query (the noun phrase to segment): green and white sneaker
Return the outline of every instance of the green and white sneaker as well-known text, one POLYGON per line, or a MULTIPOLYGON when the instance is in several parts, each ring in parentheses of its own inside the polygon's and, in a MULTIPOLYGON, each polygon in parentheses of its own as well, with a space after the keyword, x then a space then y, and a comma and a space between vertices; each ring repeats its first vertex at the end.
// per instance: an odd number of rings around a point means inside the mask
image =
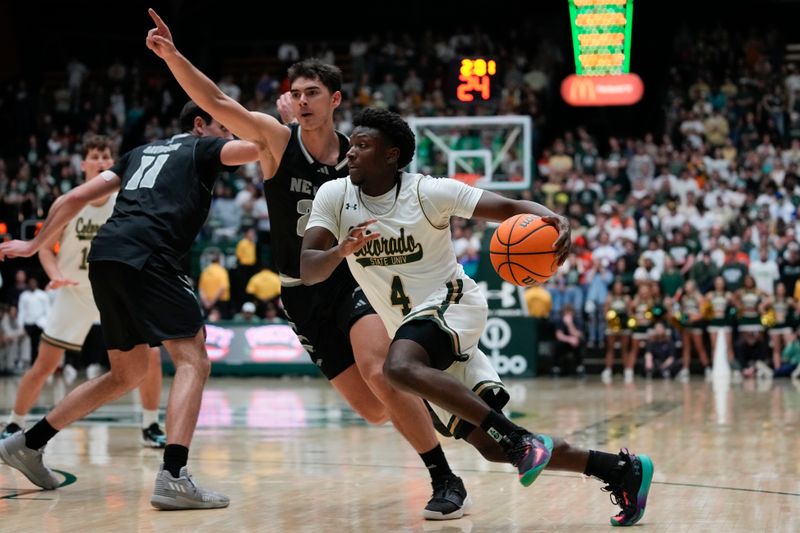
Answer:
POLYGON ((186 466, 182 467, 178 478, 173 477, 169 471, 164 469, 163 463, 156 478, 154 493, 150 501, 153 507, 163 510, 178 510, 224 508, 228 506, 230 501, 228 497, 222 494, 205 489, 196 485, 193 479, 189 474, 186 466))
POLYGON ((0 458, 9 466, 21 472, 34 484, 44 489, 51 490, 57 488, 62 482, 43 462, 43 453, 44 447, 38 450, 34 450, 27 447, 24 432, 19 431, 0 441, 0 458))

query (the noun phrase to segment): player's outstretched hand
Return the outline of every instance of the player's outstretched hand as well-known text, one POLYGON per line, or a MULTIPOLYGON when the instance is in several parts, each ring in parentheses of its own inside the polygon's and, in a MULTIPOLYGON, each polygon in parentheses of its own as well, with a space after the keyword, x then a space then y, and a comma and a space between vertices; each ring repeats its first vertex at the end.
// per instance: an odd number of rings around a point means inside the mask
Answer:
POLYGON ((65 278, 57 278, 55 279, 51 279, 47 285, 45 290, 53 290, 58 289, 65 286, 77 286, 79 282, 65 278))
POLYGON ((37 252, 37 248, 32 243, 32 241, 12 240, 1 244, 0 245, 0 260, 3 260, 7 258, 24 257, 29 257, 33 255, 37 252))
POLYGON ((376 232, 371 232, 366 228, 377 221, 374 219, 370 219, 358 224, 349 231, 348 235, 338 246, 338 252, 341 257, 345 257, 358 251, 369 242, 380 237, 380 233, 376 232))
POLYGON ((569 254, 571 246, 571 229, 569 221, 566 217, 558 215, 542 217, 542 220, 548 224, 552 225, 559 231, 559 236, 553 245, 556 255, 556 260, 559 265, 563 264, 569 254))
POLYGON ((168 57, 177 53, 171 33, 168 27, 156 12, 151 7, 148 11, 156 26, 155 28, 149 30, 146 40, 146 46, 150 49, 157 55, 163 59, 168 57))

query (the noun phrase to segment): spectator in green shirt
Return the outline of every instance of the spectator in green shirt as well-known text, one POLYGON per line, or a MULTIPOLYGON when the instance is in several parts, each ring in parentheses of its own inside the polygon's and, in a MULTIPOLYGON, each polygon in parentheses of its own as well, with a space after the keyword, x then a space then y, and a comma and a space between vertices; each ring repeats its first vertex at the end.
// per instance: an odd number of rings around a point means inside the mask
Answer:
POLYGON ((674 261, 671 256, 666 256, 664 263, 664 270, 659 281, 663 295, 667 297, 672 298, 683 284, 684 282, 681 272, 677 269, 674 261))
POLYGON ((720 275, 725 281, 725 290, 729 292, 734 292, 743 287, 744 277, 748 274, 748 267, 737 259, 736 254, 736 250, 731 246, 726 252, 725 262, 720 270, 720 275))
POLYGON ((689 279, 694 280, 697 285, 700 292, 704 294, 713 289, 714 278, 719 275, 719 269, 712 260, 710 252, 703 251, 693 265, 689 272, 689 279))

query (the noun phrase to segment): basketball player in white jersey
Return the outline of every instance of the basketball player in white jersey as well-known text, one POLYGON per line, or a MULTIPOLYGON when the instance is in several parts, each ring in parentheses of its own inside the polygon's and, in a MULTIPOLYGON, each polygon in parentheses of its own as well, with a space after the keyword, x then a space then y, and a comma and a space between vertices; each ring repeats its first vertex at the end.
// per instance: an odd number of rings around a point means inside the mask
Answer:
POLYGON ((477 347, 487 319, 487 302, 474 281, 465 274, 454 253, 448 224, 451 216, 502 221, 515 214, 532 213, 555 225, 561 234, 553 246, 560 262, 570 250, 568 221, 535 202, 513 200, 451 180, 401 172, 411 160, 415 149, 413 133, 399 115, 382 109, 366 109, 355 120, 347 154, 350 176, 325 183, 317 192, 304 238, 301 259, 301 277, 305 283, 317 283, 327 278, 345 257, 353 275, 380 316, 393 340, 383 369, 387 379, 396 388, 417 394, 429 403, 445 434, 468 440, 490 461, 509 462, 518 468, 520 482, 528 487, 545 467, 594 475, 603 481, 622 511, 611 519, 612 526, 631 525, 642 519, 653 471, 651 458, 622 450, 618 455, 576 448, 562 440, 530 432, 507 419, 501 411, 509 397, 487 357, 477 347))
MULTIPOLYGON (((95 304, 89 280, 87 259, 94 235, 112 214, 116 195, 110 195, 88 204, 70 222, 57 240, 59 247, 57 255, 50 246, 40 249, 39 259, 50 280, 47 289, 57 291, 40 343, 38 355, 33 365, 22 377, 18 388, 14 407, 0 436, 5 438, 25 428, 25 417, 36 402, 47 379, 62 361, 65 350, 80 351, 86 337, 94 323, 99 321, 99 312, 95 304)), ((162 382, 161 362, 158 348, 150 351, 148 371, 139 388, 142 406, 142 445, 162 449, 166 444, 166 438, 158 422, 158 411, 162 382)), ((82 167, 87 182, 114 164, 108 139, 97 136, 84 141, 82 167)))

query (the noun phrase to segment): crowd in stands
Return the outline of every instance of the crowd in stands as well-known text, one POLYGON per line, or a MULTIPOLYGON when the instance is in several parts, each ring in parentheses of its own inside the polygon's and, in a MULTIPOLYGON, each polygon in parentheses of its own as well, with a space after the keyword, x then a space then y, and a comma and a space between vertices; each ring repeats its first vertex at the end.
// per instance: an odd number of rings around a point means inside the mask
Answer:
MULTIPOLYGON (((545 288, 533 289, 536 298, 548 298, 560 353, 569 354, 578 372, 587 350, 609 350, 604 379, 611 379, 614 349, 620 348, 626 381, 632 380, 635 371, 686 378, 696 352, 700 366, 709 367, 719 333, 728 341, 728 356, 742 375, 791 372, 799 351, 794 330, 800 310, 800 249, 798 245, 800 193, 800 71, 784 59, 781 37, 773 33, 740 35, 721 29, 678 33, 663 109, 663 131, 636 138, 598 138, 586 127, 571 128, 537 151, 538 172, 532 189, 521 193, 571 218, 574 252, 545 288), (670 351, 665 339, 678 340, 681 354, 670 351)), ((0 232, 15 237, 32 230, 23 221, 41 219, 57 197, 80 183, 80 143, 85 134, 107 134, 119 150, 178 133, 177 112, 185 97, 164 72, 147 72, 117 59, 103 71, 91 71, 76 58, 68 63, 63 84, 35 93, 21 80, 8 86, 0 101, 3 130, 15 135, 0 161, 0 232)), ((348 134, 357 108, 381 105, 406 115, 449 116, 466 112, 454 106, 446 93, 450 65, 461 54, 490 53, 497 57, 501 74, 499 97, 470 111, 478 115, 529 114, 540 129, 568 54, 545 39, 531 45, 515 31, 499 39, 476 30, 448 35, 430 31, 415 36, 386 34, 314 50, 315 54, 342 65, 347 75, 345 98, 335 117, 338 129, 348 134)), ((252 163, 219 180, 209 219, 199 241, 198 293, 210 318, 280 318, 280 285, 270 268, 269 221, 258 165, 252 163)), ((301 56, 296 45, 286 42, 276 50, 278 68, 254 79, 227 72, 217 78, 221 88, 248 108, 276 114, 276 97, 288 88, 284 67, 301 56)), ((469 273, 476 270, 483 226, 454 221, 453 236, 457 255, 469 273)), ((19 290, 4 288, 6 305, 16 307, 19 290)), ((4 312, 3 338, 13 338, 13 328, 6 329, 4 312)))
POLYGON ((800 244, 800 180, 800 77, 795 64, 785 62, 776 36, 751 34, 742 42, 720 29, 676 38, 675 61, 664 107, 666 126, 662 136, 647 134, 639 139, 602 138, 602 145, 584 128, 568 131, 542 152, 532 198, 558 208, 572 220, 574 251, 547 287, 552 304, 551 317, 561 330, 574 319, 586 348, 604 347, 607 352, 604 380, 611 380, 614 348, 621 348, 625 380, 632 381, 635 370, 687 378, 694 353, 707 374, 719 332, 726 334, 727 354, 735 369, 733 377, 790 373, 797 366, 795 329, 800 311, 800 244), (681 353, 661 352, 656 339, 679 346, 681 353))

